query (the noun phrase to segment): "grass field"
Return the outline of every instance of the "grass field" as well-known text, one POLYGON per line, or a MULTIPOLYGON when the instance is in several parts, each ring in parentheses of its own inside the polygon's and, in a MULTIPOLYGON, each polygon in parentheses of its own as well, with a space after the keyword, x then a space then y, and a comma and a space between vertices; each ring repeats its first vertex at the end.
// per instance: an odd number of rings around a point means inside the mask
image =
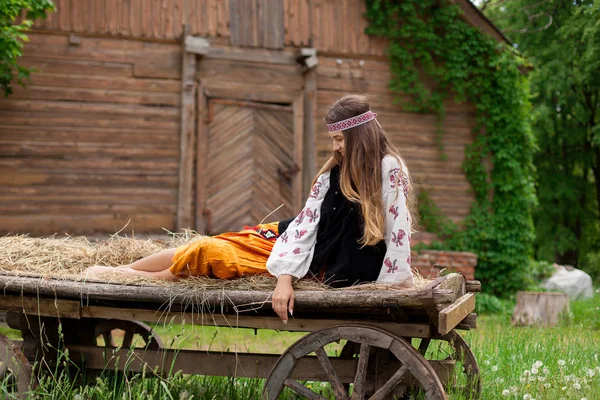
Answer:
MULTIPOLYGON (((563 319, 558 327, 551 328, 518 328, 510 326, 510 314, 506 312, 494 315, 479 316, 477 329, 463 334, 478 359, 481 370, 483 386, 483 399, 555 399, 600 400, 600 293, 592 300, 571 303, 571 314, 563 319)), ((31 398, 50 399, 68 398, 85 399, 225 399, 258 399, 262 386, 261 380, 189 376, 176 374, 166 379, 161 379, 138 375, 124 378, 119 374, 107 371, 87 385, 57 375, 45 377, 31 398)), ((303 334, 258 330, 255 335, 253 330, 190 326, 162 326, 155 326, 158 333, 170 347, 218 350, 280 353, 303 334)), ((449 397, 454 400, 464 399, 460 395, 450 392, 449 397)), ((287 399, 296 398, 287 392, 283 397, 287 399)), ((312 386, 320 388, 322 383, 314 382, 312 386)), ((14 336, 15 332, 9 332, 5 329, 3 333, 14 336)), ((327 396, 328 390, 324 388, 323 394, 327 396)))

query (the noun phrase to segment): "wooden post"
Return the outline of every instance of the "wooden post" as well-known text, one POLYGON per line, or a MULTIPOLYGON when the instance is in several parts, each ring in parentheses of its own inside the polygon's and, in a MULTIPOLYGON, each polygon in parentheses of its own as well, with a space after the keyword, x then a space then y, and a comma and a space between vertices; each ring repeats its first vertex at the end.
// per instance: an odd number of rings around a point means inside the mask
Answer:
POLYGON ((315 121, 317 113, 317 86, 316 67, 318 63, 316 50, 311 48, 302 48, 298 60, 304 65, 306 69, 304 76, 304 147, 302 181, 302 190, 303 196, 306 196, 310 190, 312 181, 317 172, 316 165, 316 144, 315 121))
POLYGON ((187 51, 186 41, 189 28, 186 24, 184 31, 182 49, 181 105, 180 148, 179 179, 178 196, 177 221, 176 226, 178 231, 185 228, 193 228, 193 206, 192 202, 193 186, 193 173, 195 138, 195 117, 196 82, 194 78, 196 67, 196 54, 187 51))
POLYGON ((197 111, 196 96, 198 88, 198 83, 195 78, 197 60, 197 56, 203 56, 207 54, 210 46, 206 39, 195 37, 188 35, 189 29, 187 24, 184 28, 182 48, 181 108, 180 155, 177 224, 177 229, 195 228, 194 207, 194 198, 193 194, 194 182, 194 163, 196 144, 196 115, 197 111))
MULTIPOLYGON (((301 93, 293 102, 294 138, 294 148, 293 157, 295 165, 299 166, 301 172, 304 167, 303 163, 304 147, 304 123, 305 119, 304 114, 304 104, 303 94, 301 93)), ((303 178, 303 174, 299 176, 297 174, 293 179, 293 210, 294 214, 299 213, 303 206, 304 199, 307 193, 304 191, 303 178)))
POLYGON ((303 174, 303 197, 309 193, 312 181, 317 172, 316 167, 316 143, 315 124, 317 99, 316 84, 316 73, 315 69, 310 69, 305 75, 304 100, 304 158, 303 163, 304 167, 303 174))
POLYGON ((542 326, 552 326, 557 325, 559 314, 564 311, 569 312, 569 298, 567 294, 556 292, 517 292, 517 303, 515 307, 511 321, 512 325, 521 326, 541 325, 542 326))

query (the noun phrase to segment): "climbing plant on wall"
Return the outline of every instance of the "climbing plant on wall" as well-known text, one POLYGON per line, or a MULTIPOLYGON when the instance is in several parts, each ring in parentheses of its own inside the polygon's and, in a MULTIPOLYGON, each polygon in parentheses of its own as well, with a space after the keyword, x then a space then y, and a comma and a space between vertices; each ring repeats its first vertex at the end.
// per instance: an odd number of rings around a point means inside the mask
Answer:
POLYGON ((12 85, 15 81, 22 86, 29 77, 31 70, 17 64, 17 60, 22 54, 24 44, 28 39, 26 32, 33 26, 33 20, 46 17, 46 13, 54 11, 54 3, 50 0, 0 0, 0 91, 6 96, 12 93, 12 85), (26 11, 25 17, 17 24, 17 17, 24 11, 26 11))
POLYGON ((492 293, 505 295, 523 287, 526 283, 532 256, 534 233, 531 212, 535 202, 533 157, 535 145, 530 128, 530 106, 527 76, 518 69, 525 62, 509 45, 498 43, 461 19, 459 7, 444 0, 366 0, 368 25, 366 33, 389 39, 388 53, 392 72, 389 90, 411 100, 401 104, 406 109, 417 112, 437 113, 441 120, 444 116, 444 100, 452 97, 458 101, 466 101, 474 105, 476 112, 475 140, 466 150, 463 169, 475 195, 475 201, 462 229, 448 231, 448 224, 434 224, 444 227, 445 243, 450 249, 472 251, 478 254, 477 276, 485 282, 485 288, 492 293))

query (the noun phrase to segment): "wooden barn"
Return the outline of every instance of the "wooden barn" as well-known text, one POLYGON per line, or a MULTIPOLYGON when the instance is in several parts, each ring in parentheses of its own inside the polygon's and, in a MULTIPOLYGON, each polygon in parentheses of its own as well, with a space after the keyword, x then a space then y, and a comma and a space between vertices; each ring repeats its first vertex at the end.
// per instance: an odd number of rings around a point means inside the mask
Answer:
MULTIPOLYGON (((371 94, 374 111, 405 157, 418 188, 424 188, 445 214, 458 222, 468 214, 473 197, 461 168, 465 146, 472 141, 473 110, 467 105, 448 103, 444 129, 445 161, 436 142, 436 116, 406 113, 394 105, 387 87, 390 75, 385 42, 365 35, 364 1, 358 0, 55 0, 58 11, 36 24, 20 64, 37 69, 27 88, 15 87, 14 94, 0 101, 0 233, 112 233, 127 225, 127 231, 153 233, 190 228, 209 233, 240 229, 244 224, 255 224, 283 204, 269 219, 292 217, 301 207, 313 176, 331 151, 323 120, 327 105, 346 93, 371 94)), ((505 41, 501 33, 467 0, 454 0, 464 9, 464 18, 483 33, 505 41)))

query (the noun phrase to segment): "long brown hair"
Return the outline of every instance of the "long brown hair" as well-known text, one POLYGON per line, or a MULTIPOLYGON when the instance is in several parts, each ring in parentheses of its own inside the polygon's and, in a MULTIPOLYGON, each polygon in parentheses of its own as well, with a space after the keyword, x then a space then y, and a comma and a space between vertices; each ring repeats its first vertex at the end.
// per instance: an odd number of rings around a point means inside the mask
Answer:
MULTIPOLYGON (((375 119, 364 124, 342 131, 344 138, 344 156, 343 163, 337 154, 333 154, 320 170, 315 178, 328 171, 336 165, 340 164, 340 185, 342 192, 348 200, 360 203, 364 225, 364 233, 358 242, 363 245, 374 245, 384 238, 385 212, 382 200, 382 159, 388 155, 396 157, 408 181, 408 209, 411 214, 415 203, 410 176, 405 164, 398 151, 391 143, 384 130, 375 119)), ((358 95, 346 95, 331 105, 325 118, 327 124, 338 122, 364 113, 370 110, 369 100, 366 96, 358 95)))

